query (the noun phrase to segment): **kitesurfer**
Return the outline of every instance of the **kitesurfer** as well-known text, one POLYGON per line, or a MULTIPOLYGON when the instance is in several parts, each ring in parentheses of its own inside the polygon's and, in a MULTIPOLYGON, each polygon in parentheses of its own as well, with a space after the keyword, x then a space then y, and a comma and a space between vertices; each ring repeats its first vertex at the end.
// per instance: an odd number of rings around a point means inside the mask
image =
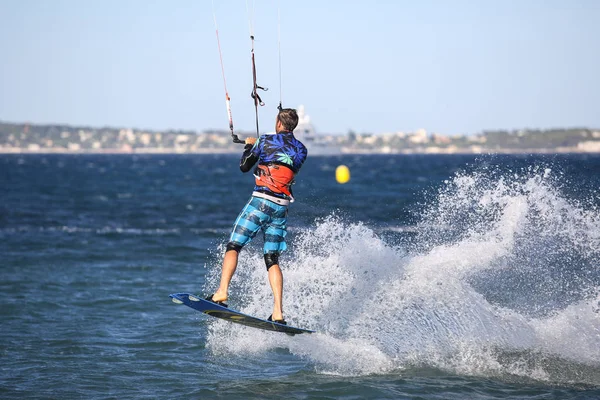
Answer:
POLYGON ((274 299, 273 313, 268 319, 286 325, 283 315, 282 297, 283 289, 283 276, 279 263, 279 256, 287 247, 285 240, 287 225, 287 217, 289 204, 294 201, 291 187, 297 174, 307 157, 307 148, 294 136, 293 131, 298 124, 298 116, 295 109, 286 108, 279 111, 276 120, 276 133, 263 135, 258 138, 248 138, 240 162, 240 171, 247 172, 257 163, 254 173, 255 179, 255 187, 249 200, 236 219, 226 250, 223 262, 219 289, 206 299, 222 305, 228 298, 229 285, 237 267, 239 253, 243 247, 253 239, 261 229, 264 236, 263 254, 274 299))

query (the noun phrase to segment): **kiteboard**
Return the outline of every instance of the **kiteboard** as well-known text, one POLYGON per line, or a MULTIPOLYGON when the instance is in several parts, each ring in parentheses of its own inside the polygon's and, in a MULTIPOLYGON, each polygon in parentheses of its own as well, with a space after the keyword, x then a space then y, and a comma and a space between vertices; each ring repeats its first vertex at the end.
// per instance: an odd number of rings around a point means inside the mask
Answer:
POLYGON ((228 308, 188 293, 169 294, 175 304, 182 304, 211 316, 250 327, 261 329, 269 331, 282 332, 292 336, 297 334, 312 333, 316 331, 281 324, 273 321, 269 321, 254 317, 228 308))

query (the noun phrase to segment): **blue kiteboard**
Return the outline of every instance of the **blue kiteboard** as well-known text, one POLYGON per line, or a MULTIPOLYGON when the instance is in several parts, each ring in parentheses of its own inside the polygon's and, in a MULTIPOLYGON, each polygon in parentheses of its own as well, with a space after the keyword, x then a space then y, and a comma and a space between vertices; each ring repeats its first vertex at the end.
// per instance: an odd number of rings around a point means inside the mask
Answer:
POLYGON ((201 298, 192 294, 186 293, 177 293, 175 294, 169 294, 173 302, 179 304, 183 304, 196 310, 204 313, 213 317, 220 318, 232 322, 255 328, 261 329, 269 331, 282 332, 291 335, 306 333, 314 333, 315 331, 285 325, 275 322, 265 320, 244 314, 201 298))

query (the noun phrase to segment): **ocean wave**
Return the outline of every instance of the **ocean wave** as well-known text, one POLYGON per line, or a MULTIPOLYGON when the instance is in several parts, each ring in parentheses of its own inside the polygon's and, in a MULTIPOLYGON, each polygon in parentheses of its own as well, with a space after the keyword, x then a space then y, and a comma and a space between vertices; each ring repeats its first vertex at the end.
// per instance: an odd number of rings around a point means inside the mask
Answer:
MULTIPOLYGON (((259 353, 275 347, 283 347, 314 364, 320 372, 347 375, 390 373, 413 367, 426 367, 459 374, 500 377, 506 379, 523 378, 561 384, 571 383, 598 385, 600 374, 600 218, 595 199, 574 200, 563 194, 559 174, 555 179, 550 168, 531 168, 518 171, 487 170, 457 174, 436 192, 431 203, 423 206, 421 221, 414 227, 415 239, 409 244, 389 244, 373 229, 362 223, 348 223, 333 215, 297 234, 291 246, 294 252, 281 258, 285 281, 285 314, 293 325, 315 329, 317 334, 291 338, 269 334, 217 321, 210 324, 208 345, 214 352, 259 353)), ((242 311, 254 315, 269 315, 272 299, 270 289, 265 280, 263 260, 259 254, 245 253, 231 287, 244 296, 240 300, 242 311)), ((214 285, 220 266, 209 266, 212 277, 207 284, 214 285)))

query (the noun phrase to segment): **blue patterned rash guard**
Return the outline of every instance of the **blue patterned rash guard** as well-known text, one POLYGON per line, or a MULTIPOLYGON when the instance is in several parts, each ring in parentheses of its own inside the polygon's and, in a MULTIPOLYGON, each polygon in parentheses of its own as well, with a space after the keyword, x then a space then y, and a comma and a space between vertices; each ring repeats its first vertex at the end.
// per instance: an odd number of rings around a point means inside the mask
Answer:
POLYGON ((293 200, 291 188, 295 174, 297 174, 307 157, 307 148, 290 131, 284 131, 274 134, 263 135, 252 145, 247 144, 240 162, 240 168, 243 173, 250 170, 254 164, 258 163, 254 173, 256 179, 254 191, 270 196, 287 200, 293 200))

